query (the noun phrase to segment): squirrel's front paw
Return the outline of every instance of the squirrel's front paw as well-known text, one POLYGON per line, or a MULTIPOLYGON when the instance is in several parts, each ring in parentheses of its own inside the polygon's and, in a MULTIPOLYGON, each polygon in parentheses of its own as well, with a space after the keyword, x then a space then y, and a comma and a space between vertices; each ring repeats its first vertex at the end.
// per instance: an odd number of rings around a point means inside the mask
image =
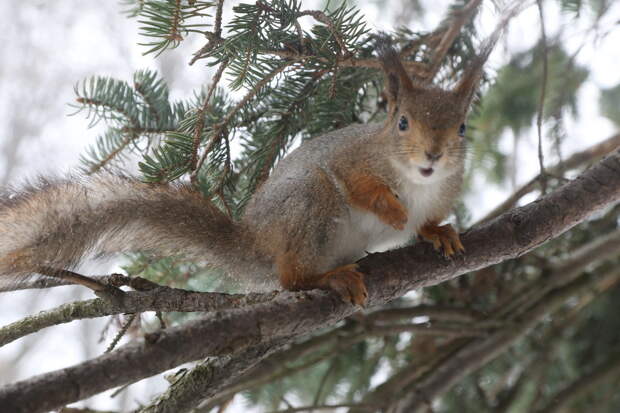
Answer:
POLYGON ((398 230, 403 230, 408 220, 408 211, 389 189, 386 189, 389 193, 377 198, 373 206, 375 214, 380 218, 380 220, 398 230))
POLYGON ((368 296, 367 290, 363 280, 363 274, 357 270, 357 264, 344 265, 324 274, 321 278, 320 283, 320 288, 335 290, 341 297, 344 302, 349 302, 355 305, 364 306, 368 296))
POLYGON ((450 257, 458 252, 460 253, 466 251, 460 240, 459 235, 450 224, 439 226, 435 223, 426 223, 419 231, 420 237, 429 242, 431 242, 436 250, 443 249, 443 252, 446 257, 450 257))

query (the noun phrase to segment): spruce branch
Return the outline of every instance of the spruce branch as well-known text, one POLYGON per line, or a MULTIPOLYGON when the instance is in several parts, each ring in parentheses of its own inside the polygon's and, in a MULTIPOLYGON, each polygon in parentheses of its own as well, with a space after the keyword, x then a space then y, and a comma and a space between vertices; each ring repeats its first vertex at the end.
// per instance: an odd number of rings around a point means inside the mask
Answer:
MULTIPOLYGON (((326 25, 334 38, 338 44, 340 48, 339 52, 339 56, 346 58, 353 54, 348 50, 348 49, 337 28, 331 18, 321 11, 315 10, 306 10, 298 13, 297 17, 308 16, 312 16, 316 20, 326 25)), ((338 10, 332 14, 337 15, 339 11, 338 10)), ((344 9, 344 4, 340 7, 344 9)))
POLYGON ((140 31, 141 35, 155 40, 140 45, 149 47, 145 54, 153 53, 157 56, 168 49, 177 47, 184 39, 184 35, 191 33, 203 34, 207 23, 194 23, 197 19, 199 22, 210 15, 204 12, 213 6, 213 3, 199 0, 188 2, 184 0, 145 0, 138 12, 138 22, 142 24, 140 31))
POLYGON ((87 149, 87 156, 82 155, 80 159, 84 166, 82 169, 84 173, 88 175, 95 174, 115 160, 122 159, 123 153, 133 141, 137 138, 138 134, 134 132, 136 129, 130 129, 126 131, 120 131, 111 127, 104 135, 99 137, 95 146, 92 146, 87 149))
POLYGON ((220 122, 214 126, 213 130, 210 132, 211 136, 210 140, 197 163, 196 170, 200 170, 207 157, 215 145, 219 143, 222 138, 226 139, 224 136, 229 124, 241 109, 249 102, 258 95, 261 90, 271 82, 274 78, 288 67, 297 62, 297 60, 291 60, 282 64, 266 75, 230 110, 220 122))
POLYGON ((136 151, 143 152, 147 150, 136 147, 139 141, 146 140, 148 149, 152 141, 176 129, 186 111, 187 104, 180 102, 170 102, 168 88, 164 81, 154 72, 146 70, 136 72, 133 77, 133 87, 126 82, 103 77, 93 77, 75 86, 77 98, 76 113, 85 112, 92 125, 103 120, 109 128, 98 138, 96 144, 88 148, 86 156, 81 157, 84 173, 92 174, 110 165, 115 161, 122 160, 128 152, 136 151))
POLYGON ((447 27, 437 46, 433 50, 431 60, 425 78, 425 82, 431 83, 439 71, 442 62, 464 25, 475 15, 482 0, 470 0, 462 9, 453 11, 449 21, 444 23, 447 27))
MULTIPOLYGON (((294 51, 283 49, 265 49, 260 51, 260 53, 278 56, 285 59, 298 59, 302 61, 316 61, 328 65, 333 64, 330 59, 317 54, 307 53, 301 53, 294 51)), ((342 67, 363 68, 368 68, 381 70, 382 66, 378 59, 374 58, 363 58, 347 57, 338 60, 338 64, 342 67)), ((425 77, 427 74, 427 66, 423 63, 415 61, 402 61, 403 65, 407 70, 408 72, 420 77, 425 77)))

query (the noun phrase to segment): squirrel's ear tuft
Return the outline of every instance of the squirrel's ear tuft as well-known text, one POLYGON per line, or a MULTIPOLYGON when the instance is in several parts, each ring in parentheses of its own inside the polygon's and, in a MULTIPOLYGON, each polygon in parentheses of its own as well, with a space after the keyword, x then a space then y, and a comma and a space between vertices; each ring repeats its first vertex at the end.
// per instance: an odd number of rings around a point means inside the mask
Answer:
POLYGON ((484 66, 488 59, 498 40, 504 28, 499 27, 482 45, 479 53, 473 57, 466 68, 462 78, 454 89, 454 92, 465 113, 468 110, 474 95, 478 88, 481 80, 484 74, 484 66))
POLYGON ((484 61, 481 61, 480 56, 476 56, 465 71, 462 78, 456 86, 453 91, 463 112, 467 112, 472 101, 473 97, 477 90, 483 75, 483 67, 484 61))
POLYGON ((414 87, 411 79, 407 73, 401 61, 398 52, 393 48, 391 38, 385 34, 377 36, 376 45, 377 54, 385 75, 385 84, 384 88, 388 101, 388 113, 390 113, 396 108, 398 99, 401 94, 413 92, 414 87))

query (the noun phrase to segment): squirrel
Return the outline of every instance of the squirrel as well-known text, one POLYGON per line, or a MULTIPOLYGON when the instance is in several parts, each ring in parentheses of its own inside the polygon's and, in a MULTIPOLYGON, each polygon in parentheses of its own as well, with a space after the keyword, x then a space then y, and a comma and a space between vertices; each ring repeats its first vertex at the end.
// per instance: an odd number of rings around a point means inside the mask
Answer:
POLYGON ((466 152, 465 120, 488 53, 476 57, 454 88, 448 90, 418 82, 408 75, 396 50, 389 44, 378 45, 378 55, 384 73, 388 115, 383 123, 349 126, 306 141, 279 162, 272 173, 253 195, 240 220, 234 221, 188 184, 148 184, 132 178, 108 174, 57 180, 42 180, 28 188, 0 197, 0 276, 26 277, 34 273, 50 275, 50 269, 70 269, 88 252, 104 254, 133 251, 148 251, 163 255, 183 254, 189 258, 205 260, 231 273, 271 277, 276 273, 281 286, 287 290, 327 289, 336 291, 345 302, 363 306, 368 296, 364 280, 355 263, 369 251, 382 250, 404 244, 416 234, 449 257, 465 250, 451 224, 440 225, 450 212, 462 185, 466 152))

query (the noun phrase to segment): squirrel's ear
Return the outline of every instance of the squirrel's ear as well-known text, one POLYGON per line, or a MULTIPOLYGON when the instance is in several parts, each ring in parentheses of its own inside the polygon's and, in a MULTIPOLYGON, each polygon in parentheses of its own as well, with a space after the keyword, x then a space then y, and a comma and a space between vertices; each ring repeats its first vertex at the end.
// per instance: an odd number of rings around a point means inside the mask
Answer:
POLYGON ((407 73, 402 63, 398 54, 391 44, 391 40, 386 36, 378 37, 377 44, 377 51, 385 76, 385 84, 384 88, 388 103, 388 113, 391 114, 396 108, 399 97, 404 93, 409 93, 413 92, 414 87, 411 79, 407 73))

